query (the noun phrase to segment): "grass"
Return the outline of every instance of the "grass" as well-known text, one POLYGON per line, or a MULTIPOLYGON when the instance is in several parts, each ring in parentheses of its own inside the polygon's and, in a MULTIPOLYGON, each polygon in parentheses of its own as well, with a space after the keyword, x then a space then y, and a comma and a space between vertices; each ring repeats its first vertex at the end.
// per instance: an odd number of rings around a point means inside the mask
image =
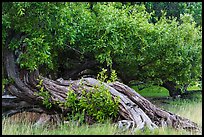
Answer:
MULTIPOLYGON (((157 86, 152 86, 145 88, 141 90, 140 89, 139 91, 137 86, 133 86, 130 88, 132 88, 136 91, 141 95, 145 97, 153 97, 151 98, 156 97, 154 98, 159 97, 168 97, 169 95, 169 94, 168 90, 163 87, 157 86)), ((188 91, 195 90, 201 90, 201 88, 196 85, 192 85, 191 87, 190 85, 187 89, 188 91)))
POLYGON ((190 119, 195 122, 199 124, 201 127, 202 123, 202 105, 201 101, 200 103, 196 101, 191 101, 191 102, 188 100, 179 100, 172 102, 171 101, 169 105, 175 106, 173 107, 169 107, 163 108, 170 111, 174 113, 184 117, 190 119))
MULTIPOLYGON (((108 121, 103 124, 94 124, 90 126, 91 125, 84 124, 80 126, 76 126, 75 124, 62 124, 56 127, 52 126, 48 127, 44 126, 45 127, 35 127, 30 123, 23 121, 19 122, 15 122, 8 118, 9 119, 3 119, 2 122, 2 134, 5 135, 127 135, 131 134, 140 135, 187 135, 198 134, 196 133, 189 132, 182 130, 177 130, 169 128, 160 128, 153 131, 146 130, 142 131, 138 131, 133 133, 129 131, 126 131, 122 132, 118 129, 116 125, 110 123, 112 122, 108 121)), ((165 100, 166 104, 159 104, 159 107, 172 112, 181 116, 189 119, 197 123, 201 128, 202 126, 202 94, 199 92, 195 92, 197 93, 192 94, 190 98, 183 99, 165 100)), ((148 97, 158 97, 158 95, 161 97, 168 96, 165 90, 162 89, 158 87, 154 87, 152 88, 144 89, 142 95, 148 97), (153 95, 148 95, 151 94, 153 95)), ((195 91, 195 86, 194 88, 190 88, 195 91)))
POLYGON ((145 97, 165 97, 169 96, 169 94, 168 90, 163 87, 155 86, 148 87, 142 90, 137 90, 137 87, 135 86, 131 87, 136 90, 139 94, 145 97))
MULTIPOLYGON (((62 124, 55 128, 42 126, 38 127, 33 127, 31 123, 26 123, 22 121, 21 123, 11 123, 11 121, 7 120, 3 120, 2 127, 2 134, 5 135, 104 135, 121 134, 118 132, 120 132, 116 127, 115 125, 108 121, 103 124, 94 124, 90 126, 91 125, 84 124, 80 126, 76 126, 75 124, 62 124)), ((129 134, 127 130, 126 134, 129 134)))

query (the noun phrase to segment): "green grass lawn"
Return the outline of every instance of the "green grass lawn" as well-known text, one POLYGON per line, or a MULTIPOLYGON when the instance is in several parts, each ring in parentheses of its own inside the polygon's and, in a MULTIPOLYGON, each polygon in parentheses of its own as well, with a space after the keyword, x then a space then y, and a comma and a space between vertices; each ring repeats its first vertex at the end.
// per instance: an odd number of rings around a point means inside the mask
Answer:
MULTIPOLYGON (((169 95, 169 94, 168 90, 163 87, 157 86, 153 86, 145 88, 142 90, 137 90, 139 89, 135 86, 130 87, 132 88, 141 95, 145 97, 168 97, 169 95)), ((201 90, 201 88, 195 85, 191 86, 189 86, 187 90, 191 91, 192 90, 201 90)))
POLYGON ((169 94, 168 90, 162 87, 157 86, 153 86, 146 88, 142 90, 137 90, 137 89, 134 85, 132 88, 141 95, 145 97, 165 97, 169 96, 169 94))

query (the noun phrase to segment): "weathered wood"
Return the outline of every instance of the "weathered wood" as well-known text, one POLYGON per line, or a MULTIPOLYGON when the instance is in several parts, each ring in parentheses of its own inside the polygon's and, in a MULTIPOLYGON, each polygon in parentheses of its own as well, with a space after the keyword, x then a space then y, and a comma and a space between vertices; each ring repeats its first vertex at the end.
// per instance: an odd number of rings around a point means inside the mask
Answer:
POLYGON ((165 125, 168 126, 178 129, 180 128, 182 129, 195 130, 200 130, 195 122, 193 122, 188 119, 181 117, 180 116, 167 111, 161 109, 152 104, 152 103, 140 95, 128 86, 118 82, 114 82, 116 83, 109 84, 117 90, 121 92, 125 93, 125 95, 140 107, 145 113, 153 122, 159 126, 165 125))

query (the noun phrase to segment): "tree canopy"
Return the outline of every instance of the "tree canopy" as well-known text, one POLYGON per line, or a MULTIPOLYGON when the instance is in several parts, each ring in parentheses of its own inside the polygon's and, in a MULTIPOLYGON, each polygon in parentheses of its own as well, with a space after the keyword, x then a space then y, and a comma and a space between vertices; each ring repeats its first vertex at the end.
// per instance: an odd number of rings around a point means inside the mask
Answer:
MULTIPOLYGON (((180 86, 196 81, 201 77, 201 63, 202 27, 198 25, 194 20, 195 12, 200 12, 199 8, 193 11, 192 5, 199 7, 199 3, 191 4, 187 6, 192 8, 191 10, 179 16, 180 20, 173 16, 168 12, 161 12, 158 18, 155 16, 154 11, 150 12, 147 5, 141 4, 125 4, 118 2, 99 2, 95 3, 85 2, 43 2, 39 3, 35 2, 4 2, 2 5, 2 34, 3 48, 9 38, 9 35, 16 35, 9 44, 9 48, 15 51, 17 62, 21 68, 27 69, 31 71, 38 69, 42 69, 46 73, 56 73, 55 79, 64 71, 77 69, 81 66, 85 66, 80 72, 88 68, 93 68, 98 72, 103 67, 116 70, 120 78, 127 84, 133 80, 161 85, 167 81, 172 81, 180 86), (87 62, 94 62, 93 65, 86 66, 87 62), (153 15, 156 22, 151 22, 153 15), (170 16, 166 17, 166 13, 170 16)), ((154 9, 161 7, 162 3, 158 4, 151 3, 154 9)))

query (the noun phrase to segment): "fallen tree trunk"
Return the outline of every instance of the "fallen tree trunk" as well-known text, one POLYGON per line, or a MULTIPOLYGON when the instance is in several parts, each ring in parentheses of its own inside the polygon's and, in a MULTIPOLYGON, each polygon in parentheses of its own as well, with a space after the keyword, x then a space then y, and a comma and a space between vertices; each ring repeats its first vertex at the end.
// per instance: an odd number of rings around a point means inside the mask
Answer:
POLYGON ((7 95, 3 95, 2 98, 2 117, 9 117, 18 113, 20 113, 24 111, 31 112, 43 113, 44 111, 37 105, 32 105, 25 101, 21 100, 15 96, 7 95))
MULTIPOLYGON (((109 84, 103 83, 109 90, 111 93, 113 97, 115 97, 120 96, 119 112, 117 112, 121 115, 122 119, 119 120, 125 120, 132 121, 133 124, 136 129, 142 129, 146 126, 151 130, 155 128, 163 126, 167 126, 172 127, 178 129, 199 130, 199 128, 197 124, 187 119, 181 117, 177 115, 158 108, 150 102, 141 96, 132 89, 125 85, 119 82, 109 84)), ((85 78, 81 80, 71 81, 64 81, 59 82, 55 81, 45 78, 41 77, 43 78, 43 86, 44 84, 46 90, 50 92, 52 98, 51 102, 58 101, 65 101, 67 90, 68 92, 68 86, 72 88, 75 92, 79 93, 81 92, 80 85, 81 81, 83 84, 83 88, 87 90, 89 90, 91 86, 92 87, 98 85, 99 87, 101 83, 95 79, 91 78, 85 78)), ((28 112, 30 107, 29 107, 28 103, 20 103, 19 106, 23 106, 28 112)), ((65 109, 59 106, 58 106, 62 112, 57 111, 62 114, 69 113, 65 109)), ((34 109, 33 106, 31 111, 36 111, 45 112, 50 111, 49 113, 51 114, 51 110, 41 111, 43 110, 34 109)), ((56 113, 55 110, 52 114, 57 114, 56 113)), ((3 105, 4 108, 7 105, 3 105)))
POLYGON ((9 92, 19 100, 18 104, 15 104, 18 102, 10 101, 13 103, 8 104, 8 100, 15 100, 8 97, 6 102, 5 98, 2 103, 4 109, 10 107, 10 112, 1 113, 4 115, 8 115, 8 116, 23 110, 30 110, 42 113, 46 113, 49 115, 54 115, 58 114, 67 115, 67 113, 71 113, 69 109, 62 106, 56 103, 57 101, 64 102, 66 101, 67 93, 70 87, 75 93, 80 96, 82 89, 88 92, 90 91, 92 87, 103 86, 111 92, 112 98, 119 97, 119 112, 118 110, 119 118, 118 120, 121 126, 125 122, 132 125, 135 129, 143 129, 145 126, 152 130, 159 127, 163 126, 172 127, 176 129, 183 129, 197 131, 201 131, 197 124, 193 122, 188 119, 184 118, 172 113, 161 109, 157 107, 150 102, 128 86, 123 84, 119 82, 109 83, 103 83, 93 78, 83 78, 79 80, 67 80, 59 79, 55 81, 44 77, 39 75, 38 71, 32 72, 23 71, 22 73, 18 68, 15 63, 14 57, 12 52, 6 49, 5 53, 6 57, 5 59, 5 63, 7 74, 9 78, 13 79, 13 83, 9 84, 6 88, 9 92), (47 109, 43 103, 44 97, 40 96, 37 94, 42 87, 47 91, 50 97, 48 101, 52 104, 52 108, 47 109), (19 111, 12 112, 11 110, 14 110, 14 108, 18 108, 19 111), (40 109, 35 108, 31 109, 31 106, 36 106, 40 109), (20 107, 15 107, 19 104, 20 107), (39 89, 39 83, 41 84, 39 89))

